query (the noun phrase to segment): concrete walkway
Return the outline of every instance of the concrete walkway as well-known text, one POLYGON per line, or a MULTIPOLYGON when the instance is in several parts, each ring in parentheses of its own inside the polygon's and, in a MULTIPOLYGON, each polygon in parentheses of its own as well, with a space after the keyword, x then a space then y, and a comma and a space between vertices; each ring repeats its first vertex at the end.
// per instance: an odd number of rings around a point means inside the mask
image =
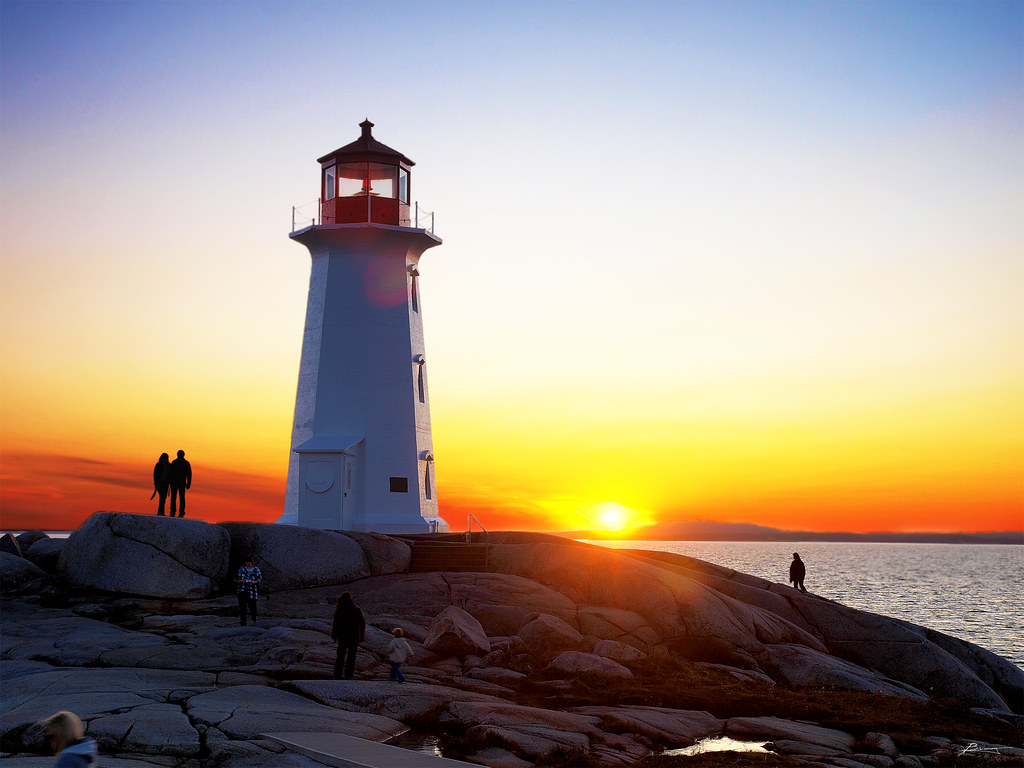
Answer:
POLYGON ((434 756, 419 752, 342 734, 317 732, 275 732, 260 735, 278 742, 296 752, 328 765, 344 768, 481 768, 477 765, 452 759, 434 756))

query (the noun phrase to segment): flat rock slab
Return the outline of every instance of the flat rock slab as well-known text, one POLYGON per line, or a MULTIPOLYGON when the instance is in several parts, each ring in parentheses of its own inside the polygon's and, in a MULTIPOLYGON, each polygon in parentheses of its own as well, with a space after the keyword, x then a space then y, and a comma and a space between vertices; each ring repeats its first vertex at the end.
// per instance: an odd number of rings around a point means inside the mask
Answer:
POLYGON ((258 737, 260 733, 282 728, 293 731, 298 729, 347 734, 376 741, 383 741, 406 731, 407 727, 397 720, 373 714, 345 711, 316 703, 296 694, 268 687, 241 685, 193 696, 186 704, 190 718, 208 726, 214 726, 232 739, 250 740, 258 737))
POLYGON ((165 704, 151 704, 135 707, 130 711, 97 718, 89 722, 88 729, 89 736, 97 740, 102 750, 106 746, 107 751, 169 755, 180 757, 193 757, 201 751, 199 733, 193 728, 179 705, 165 704))
POLYGON ((578 714, 599 717, 604 729, 622 733, 639 734, 655 741, 676 746, 689 746, 722 730, 724 722, 705 711, 685 710, 646 706, 626 707, 589 706, 574 708, 568 711, 578 714))
MULTIPOLYGON (((101 720, 116 714, 128 721, 137 716, 148 721, 153 720, 152 706, 213 690, 215 675, 157 670, 84 668, 53 668, 33 662, 13 662, 4 660, 3 702, 0 714, 0 736, 25 728, 62 709, 69 709, 90 723, 90 736, 92 732, 91 722, 101 720)), ((179 706, 175 705, 160 715, 167 714, 167 728, 159 733, 156 729, 150 734, 157 744, 176 744, 174 754, 195 754, 185 743, 193 740, 198 747, 198 736, 181 713, 179 706), (176 714, 180 721, 170 716, 176 714)), ((112 741, 120 742, 128 729, 115 733, 122 725, 112 721, 105 731, 112 741)), ((142 738, 142 730, 135 737, 142 738)))
MULTIPOLYGON (((835 751, 830 753, 812 752, 803 752, 799 754, 821 754, 852 753, 855 743, 854 737, 848 733, 811 724, 770 717, 740 717, 727 719, 725 732, 729 737, 750 740, 762 739, 776 741, 801 742, 805 745, 814 745, 835 751)), ((787 744, 787 751, 792 754, 795 749, 789 749, 787 744)))
POLYGON ((447 716, 441 718, 442 724, 461 726, 472 724, 481 725, 489 725, 501 728, 528 730, 532 732, 547 731, 585 735, 589 734, 596 735, 599 731, 600 720, 596 717, 565 712, 518 705, 503 701, 496 703, 463 701, 451 703, 447 716))
POLYGON ((262 735, 278 742, 293 750, 326 764, 343 768, 467 768, 477 765, 448 758, 432 756, 425 753, 379 743, 360 738, 334 733, 283 732, 269 732, 262 735))
MULTIPOLYGON (((103 768, 166 768, 166 760, 158 757, 154 757, 155 763, 139 759, 132 759, 118 758, 107 755, 101 755, 99 765, 103 768)), ((55 758, 51 756, 15 756, 4 757, 3 764, 4 768, 53 768, 55 758)))
POLYGON ((314 681, 294 681, 287 684, 286 688, 329 706, 377 715, 403 721, 433 717, 456 702, 473 702, 496 705, 507 705, 508 701, 493 696, 464 691, 443 685, 409 682, 400 684, 388 681, 334 680, 314 681))

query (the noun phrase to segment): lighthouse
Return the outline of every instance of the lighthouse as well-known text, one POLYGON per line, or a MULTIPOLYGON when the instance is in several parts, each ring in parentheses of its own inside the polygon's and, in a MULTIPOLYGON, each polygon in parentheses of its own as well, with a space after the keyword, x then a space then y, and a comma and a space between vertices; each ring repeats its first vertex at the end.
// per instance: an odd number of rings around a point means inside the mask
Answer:
POLYGON ((418 211, 410 206, 412 160, 372 137, 373 124, 365 120, 358 139, 318 159, 321 171, 320 216, 312 224, 289 235, 309 250, 312 263, 295 407, 284 514, 277 522, 326 529, 396 533, 446 531, 448 526, 438 515, 425 354, 419 290, 419 262, 424 251, 442 243, 431 227, 420 227, 418 211))

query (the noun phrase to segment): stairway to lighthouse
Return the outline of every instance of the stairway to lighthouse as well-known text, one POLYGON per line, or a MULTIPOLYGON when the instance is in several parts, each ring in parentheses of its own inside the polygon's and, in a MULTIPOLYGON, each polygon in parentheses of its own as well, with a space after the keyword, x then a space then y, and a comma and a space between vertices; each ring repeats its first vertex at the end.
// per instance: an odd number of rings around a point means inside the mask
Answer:
POLYGON ((439 572, 443 571, 454 572, 486 572, 494 570, 488 565, 488 551, 490 545, 484 542, 467 542, 464 536, 448 539, 438 539, 435 534, 422 538, 414 536, 400 537, 412 546, 412 555, 409 572, 414 573, 439 572))

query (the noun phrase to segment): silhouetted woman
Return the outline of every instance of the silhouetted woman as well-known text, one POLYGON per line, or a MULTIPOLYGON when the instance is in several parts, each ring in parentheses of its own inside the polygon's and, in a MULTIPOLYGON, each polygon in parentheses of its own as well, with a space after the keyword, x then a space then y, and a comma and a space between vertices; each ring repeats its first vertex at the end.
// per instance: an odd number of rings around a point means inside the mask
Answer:
POLYGON ((154 468, 153 477, 155 492, 159 497, 158 515, 165 515, 165 503, 169 488, 171 473, 171 466, 168 453, 162 453, 157 463, 154 468))
POLYGON ((803 584, 806 572, 805 566, 798 553, 794 552, 789 571, 789 580, 793 585, 793 587, 805 592, 807 591, 803 584))
POLYGON ((334 670, 334 679, 352 678, 354 674, 356 656, 359 642, 363 640, 365 632, 365 619, 363 613, 354 602, 350 593, 345 591, 338 599, 332 627, 332 638, 338 643, 337 654, 334 670))

